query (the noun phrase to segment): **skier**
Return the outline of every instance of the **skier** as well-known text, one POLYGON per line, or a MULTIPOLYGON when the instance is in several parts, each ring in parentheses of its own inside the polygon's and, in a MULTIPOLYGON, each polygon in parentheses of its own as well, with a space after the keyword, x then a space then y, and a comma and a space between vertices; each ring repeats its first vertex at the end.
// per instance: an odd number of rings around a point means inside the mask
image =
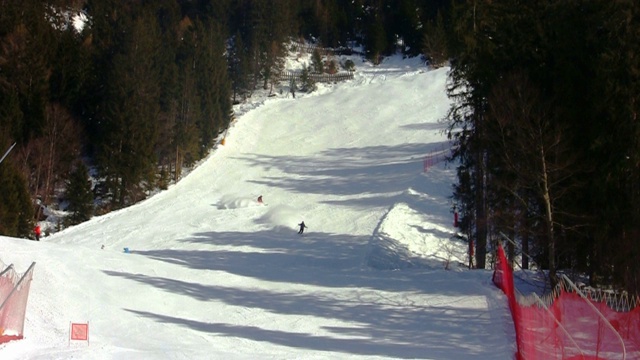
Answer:
POLYGON ((35 237, 36 241, 39 241, 41 234, 41 229, 40 225, 36 224, 35 228, 34 229, 35 237))
POLYGON ((263 202, 262 195, 260 195, 257 200, 257 201, 259 204, 263 204, 263 202))
POLYGON ((305 228, 307 228, 307 227, 304 222, 303 220, 298 226, 300 226, 300 231, 299 229, 298 234, 303 234, 305 228))

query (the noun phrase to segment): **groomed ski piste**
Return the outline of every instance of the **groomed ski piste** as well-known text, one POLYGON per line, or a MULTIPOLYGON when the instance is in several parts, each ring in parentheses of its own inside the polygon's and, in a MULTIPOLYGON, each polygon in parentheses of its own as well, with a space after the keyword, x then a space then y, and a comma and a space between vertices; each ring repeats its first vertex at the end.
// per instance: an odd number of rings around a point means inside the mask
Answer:
POLYGON ((23 340, 0 345, 0 358, 4 360, 103 359, 133 360, 184 359, 512 359, 515 352, 515 336, 505 297, 491 282, 491 270, 466 270, 466 245, 451 239, 454 232, 450 201, 455 167, 442 162, 424 171, 423 158, 448 145, 442 121, 451 103, 445 92, 448 68, 429 70, 420 60, 392 57, 375 67, 356 58, 355 79, 342 83, 322 85, 312 94, 297 93, 295 99, 283 92, 235 107, 236 119, 221 144, 180 182, 136 205, 98 217, 36 241, 1 237, 0 260, 23 272, 35 260, 36 266, 28 302, 23 340), (69 323, 89 323, 89 341, 69 341, 69 323), (301 220, 308 226, 303 236, 296 234, 301 220), (267 206, 256 203, 261 194, 267 206))

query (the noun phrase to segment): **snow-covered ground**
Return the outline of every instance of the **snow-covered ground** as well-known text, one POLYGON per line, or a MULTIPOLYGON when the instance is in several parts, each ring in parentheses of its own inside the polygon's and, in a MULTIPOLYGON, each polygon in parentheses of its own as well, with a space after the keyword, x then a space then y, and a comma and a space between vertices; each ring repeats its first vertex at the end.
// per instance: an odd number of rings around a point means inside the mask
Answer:
POLYGON ((424 173, 423 157, 447 145, 442 119, 450 104, 445 93, 447 68, 430 71, 419 60, 391 58, 376 68, 357 60, 355 80, 321 87, 314 93, 287 97, 288 92, 236 107, 237 120, 230 129, 224 142, 183 180, 137 205, 108 214, 34 242, 1 237, 0 260, 23 271, 35 260, 36 266, 27 308, 24 340, 0 345, 0 359, 131 359, 512 359, 515 351, 513 328, 505 298, 491 283, 491 271, 467 270, 457 264, 466 262, 465 245, 451 240, 453 233, 450 199, 454 170, 441 163, 424 173), (69 322, 89 322, 89 342, 69 342, 69 322), (295 232, 301 220, 309 226, 302 237, 295 232), (257 196, 263 195, 265 205, 258 205, 257 196))

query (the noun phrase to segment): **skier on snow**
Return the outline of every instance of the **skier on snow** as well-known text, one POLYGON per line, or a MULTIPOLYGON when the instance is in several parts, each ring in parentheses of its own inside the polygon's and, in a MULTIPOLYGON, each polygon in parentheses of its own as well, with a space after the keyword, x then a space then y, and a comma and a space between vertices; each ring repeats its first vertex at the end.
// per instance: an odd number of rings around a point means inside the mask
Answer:
POLYGON ((300 231, 299 229, 298 234, 303 234, 305 228, 307 228, 307 227, 304 222, 303 220, 298 226, 300 226, 300 231))
POLYGON ((34 229, 35 236, 35 240, 38 241, 40 240, 41 233, 41 229, 40 225, 36 225, 34 229))

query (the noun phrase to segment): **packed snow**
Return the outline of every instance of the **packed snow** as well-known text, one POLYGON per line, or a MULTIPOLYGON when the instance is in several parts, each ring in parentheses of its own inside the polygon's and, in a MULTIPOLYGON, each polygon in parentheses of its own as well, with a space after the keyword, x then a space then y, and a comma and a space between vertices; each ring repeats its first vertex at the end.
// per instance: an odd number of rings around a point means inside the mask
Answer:
POLYGON ((321 86, 311 94, 297 93, 294 99, 286 89, 272 97, 254 95, 247 103, 235 106, 236 118, 221 144, 180 182, 134 206, 116 211, 35 241, 1 237, 0 260, 23 271, 36 262, 27 308, 24 339, 0 345, 0 359, 48 360, 61 359, 227 359, 513 359, 515 338, 505 297, 491 282, 491 270, 467 270, 466 244, 455 240, 450 198, 455 177, 453 165, 442 162, 424 171, 423 158, 448 146, 443 119, 451 103, 445 92, 448 68, 430 70, 417 59, 391 57, 377 67, 358 59, 354 80, 321 86), (89 323, 89 341, 69 341, 70 323, 89 323), (303 235, 296 234, 301 220, 308 226, 303 235), (265 204, 256 202, 261 194, 265 204))

